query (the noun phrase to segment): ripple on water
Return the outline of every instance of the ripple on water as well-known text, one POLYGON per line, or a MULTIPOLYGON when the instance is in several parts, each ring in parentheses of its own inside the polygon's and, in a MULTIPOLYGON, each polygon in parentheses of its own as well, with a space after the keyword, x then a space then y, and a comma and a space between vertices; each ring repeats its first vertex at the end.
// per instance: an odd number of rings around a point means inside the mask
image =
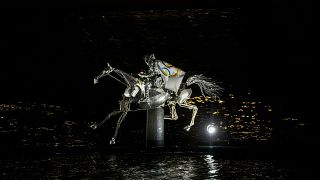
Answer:
POLYGON ((252 160, 246 159, 242 160, 222 159, 218 159, 209 154, 205 155, 195 154, 152 154, 138 153, 106 154, 95 153, 83 155, 59 155, 48 157, 23 157, 12 159, 4 159, 0 160, 1 173, 4 178, 18 178, 28 179, 41 178, 45 177, 51 179, 67 178, 118 179, 235 179, 233 178, 242 179, 295 179, 299 178, 301 179, 310 178, 311 174, 305 169, 301 168, 301 163, 296 161, 281 160, 252 160))

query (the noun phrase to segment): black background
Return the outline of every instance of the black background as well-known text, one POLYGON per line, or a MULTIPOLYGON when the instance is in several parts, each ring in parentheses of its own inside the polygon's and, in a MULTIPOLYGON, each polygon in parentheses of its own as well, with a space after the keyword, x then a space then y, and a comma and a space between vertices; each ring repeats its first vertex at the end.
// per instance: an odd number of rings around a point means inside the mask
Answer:
POLYGON ((136 72, 146 67, 141 57, 148 53, 155 53, 158 58, 165 60, 189 72, 209 72, 219 81, 223 82, 226 87, 232 86, 241 91, 245 92, 249 89, 264 99, 291 111, 302 112, 311 122, 316 123, 314 116, 316 99, 316 68, 312 53, 314 48, 312 31, 313 19, 312 5, 307 2, 269 2, 265 1, 260 3, 247 2, 211 2, 203 1, 197 2, 189 1, 182 3, 178 1, 148 3, 144 1, 134 2, 127 1, 109 3, 95 1, 91 2, 52 3, 47 5, 35 4, 10 4, 1 8, 0 58, 1 62, 1 98, 4 102, 13 100, 40 101, 66 105, 76 108, 90 110, 97 108, 95 104, 116 102, 123 88, 115 82, 105 81, 97 86, 93 86, 92 78, 103 69, 107 62, 127 71, 136 72), (191 10, 196 15, 193 10, 199 9, 203 12, 207 9, 213 9, 218 13, 202 21, 205 33, 199 28, 193 28, 192 23, 183 21, 187 18, 184 13, 191 10), (135 12, 146 13, 141 25, 134 25, 132 18, 136 16, 135 12), (150 9, 161 15, 154 25, 147 15, 150 9), (113 15, 119 17, 105 23, 101 19, 102 15, 113 15), (221 20, 222 12, 231 12, 225 19, 221 20))

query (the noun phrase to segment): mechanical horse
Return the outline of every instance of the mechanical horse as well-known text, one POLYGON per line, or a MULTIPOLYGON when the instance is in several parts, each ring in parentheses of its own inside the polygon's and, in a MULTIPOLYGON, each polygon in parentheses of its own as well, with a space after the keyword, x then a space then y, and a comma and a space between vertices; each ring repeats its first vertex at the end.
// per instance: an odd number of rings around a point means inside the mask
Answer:
POLYGON ((149 66, 148 72, 143 71, 138 74, 137 78, 119 69, 113 67, 108 63, 106 68, 97 76, 94 79, 94 84, 98 83, 100 79, 106 76, 109 76, 126 86, 126 88, 119 103, 119 109, 113 111, 107 115, 105 119, 98 123, 93 123, 89 126, 94 129, 95 129, 103 125, 110 118, 115 115, 121 114, 117 122, 117 125, 113 136, 109 144, 115 144, 119 129, 128 112, 140 110, 146 110, 154 108, 168 106, 170 109, 170 115, 165 117, 164 119, 175 120, 179 119, 176 110, 176 103, 181 107, 192 110, 192 115, 190 123, 184 129, 188 132, 193 125, 198 110, 197 106, 188 103, 188 99, 192 96, 192 88, 186 88, 193 84, 198 85, 203 96, 207 95, 215 98, 219 98, 222 87, 218 85, 218 83, 207 77, 201 74, 199 75, 192 75, 183 83, 182 81, 185 75, 184 71, 166 62, 155 58, 154 54, 144 56, 145 63, 149 66), (130 108, 131 103, 135 103, 138 105, 138 109, 132 110, 130 108))

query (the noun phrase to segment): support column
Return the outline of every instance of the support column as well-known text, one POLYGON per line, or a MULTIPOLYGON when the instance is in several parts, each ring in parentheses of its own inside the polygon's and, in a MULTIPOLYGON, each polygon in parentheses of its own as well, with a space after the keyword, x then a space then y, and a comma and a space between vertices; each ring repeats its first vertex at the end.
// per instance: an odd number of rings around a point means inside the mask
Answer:
POLYGON ((146 131, 146 145, 148 148, 151 147, 163 147, 164 145, 164 109, 161 107, 157 107, 159 108, 151 109, 147 110, 147 114, 146 131))

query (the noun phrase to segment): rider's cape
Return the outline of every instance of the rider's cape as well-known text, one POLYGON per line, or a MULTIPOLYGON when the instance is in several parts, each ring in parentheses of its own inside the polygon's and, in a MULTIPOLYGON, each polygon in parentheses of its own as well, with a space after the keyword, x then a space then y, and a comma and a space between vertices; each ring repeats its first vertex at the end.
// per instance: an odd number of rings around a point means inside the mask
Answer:
POLYGON ((177 92, 179 89, 185 74, 185 72, 179 68, 176 67, 166 62, 159 60, 156 62, 158 70, 161 72, 161 75, 165 82, 165 88, 173 91, 177 93, 177 92))

